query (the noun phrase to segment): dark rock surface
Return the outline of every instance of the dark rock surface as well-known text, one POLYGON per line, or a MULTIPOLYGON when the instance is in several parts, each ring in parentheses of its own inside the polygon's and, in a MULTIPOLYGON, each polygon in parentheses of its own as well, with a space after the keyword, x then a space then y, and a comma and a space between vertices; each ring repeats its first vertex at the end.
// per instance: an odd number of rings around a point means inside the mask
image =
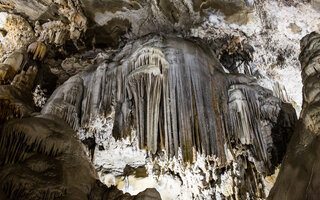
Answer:
POLYGON ((48 115, 43 116, 39 116, 20 119, 11 120, 4 124, 0 131, 0 141, 1 151, 0 156, 1 160, 0 167, 0 184, 1 192, 0 199, 25 200, 29 200, 41 199, 45 200, 58 199, 74 200, 83 199, 92 199, 96 200, 101 199, 161 199, 159 193, 154 189, 149 189, 139 194, 135 197, 128 194, 124 194, 114 187, 108 188, 99 181, 97 175, 86 154, 80 142, 75 137, 74 131, 64 122, 48 115))

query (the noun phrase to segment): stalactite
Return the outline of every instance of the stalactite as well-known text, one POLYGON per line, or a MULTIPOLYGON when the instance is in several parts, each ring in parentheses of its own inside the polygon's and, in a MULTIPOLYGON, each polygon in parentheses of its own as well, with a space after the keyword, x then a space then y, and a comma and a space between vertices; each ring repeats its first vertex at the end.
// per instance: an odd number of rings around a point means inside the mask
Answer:
MULTIPOLYGON (((10 120, 3 125, 0 129, 0 193, 5 199, 26 200, 43 199, 43 200, 66 199, 93 199, 102 198, 107 195, 112 199, 116 199, 121 196, 125 196, 129 199, 134 199, 129 194, 123 195, 123 193, 115 188, 108 188, 100 182, 90 162, 85 153, 82 144, 75 138, 75 132, 64 122, 50 115, 41 115, 41 116, 10 120)), ((159 194, 155 191, 152 191, 147 194, 159 198, 159 194)))
POLYGON ((41 42, 33 42, 35 43, 31 43, 28 47, 28 48, 27 52, 32 54, 33 60, 38 60, 42 61, 44 58, 47 52, 47 49, 45 44, 41 42))
POLYGON ((162 91, 162 87, 164 87, 163 78, 166 74, 167 67, 168 63, 164 58, 164 56, 160 50, 153 48, 143 48, 140 55, 132 62, 132 69, 134 69, 128 76, 126 81, 128 94, 129 99, 133 98, 135 103, 136 112, 137 130, 138 134, 140 138, 140 147, 142 148, 146 147, 154 153, 158 152, 157 151, 158 143, 158 131, 160 106, 161 96, 163 99, 162 91))
POLYGON ((163 149, 171 156, 177 156, 180 148, 185 161, 194 162, 194 151, 207 155, 217 156, 223 166, 226 161, 226 146, 231 149, 234 141, 248 147, 253 153, 254 159, 266 164, 260 169, 268 168, 270 163, 267 150, 270 139, 263 136, 269 131, 277 121, 277 117, 281 109, 281 101, 272 96, 272 92, 258 86, 253 79, 247 76, 240 76, 228 75, 224 73, 219 63, 210 50, 193 43, 180 39, 151 36, 129 44, 118 54, 111 63, 94 66, 69 80, 54 93, 42 111, 45 114, 53 114, 65 120, 76 130, 79 126, 84 126, 94 117, 100 114, 105 114, 110 110, 115 110, 115 123, 113 129, 113 135, 117 138, 122 138, 129 135, 131 129, 136 129, 140 144, 140 148, 146 148, 154 154, 163 149), (75 92, 69 92, 71 87, 75 92), (57 111, 61 106, 61 111, 57 111), (262 121, 266 122, 265 126, 262 121))
MULTIPOLYGON (((23 70, 19 73, 15 75, 12 81, 9 81, 10 84, 4 85, 0 85, 0 124, 7 120, 14 118, 19 118, 23 117, 28 116, 32 113, 34 109, 33 110, 32 96, 30 92, 33 86, 34 82, 37 72, 37 67, 29 67, 26 72, 23 70)), ((12 56, 7 59, 7 63, 11 63, 15 68, 19 68, 22 63, 21 57, 21 53, 13 53, 12 56), (13 60, 17 58, 19 60, 13 60)))
POLYGON ((261 166, 255 166, 260 170, 264 171, 267 173, 273 171, 275 165, 281 161, 281 158, 286 149, 285 141, 289 141, 293 132, 294 125, 296 121, 296 116, 293 109, 289 109, 286 103, 281 103, 281 100, 273 96, 272 97, 272 92, 253 83, 249 84, 245 84, 245 76, 243 77, 233 77, 229 91, 229 104, 230 118, 232 123, 231 132, 237 140, 248 147, 253 153, 254 158, 265 163, 261 166))
POLYGON ((14 78, 17 73, 23 68, 25 60, 24 57, 23 53, 20 51, 16 51, 12 53, 6 58, 6 60, 0 66, 0 85, 4 85, 12 83, 11 82, 14 78))
POLYGON ((281 86, 279 82, 276 82, 274 86, 273 85, 273 90, 274 96, 279 98, 280 99, 284 102, 290 102, 290 99, 284 86, 282 84, 281 86))
POLYGON ((18 121, 20 122, 17 125, 15 119, 2 128, 1 136, 0 140, 1 156, 1 165, 3 165, 17 162, 18 161, 22 161, 28 157, 29 152, 33 152, 33 151, 50 156, 56 157, 56 156, 67 149, 68 143, 58 142, 63 140, 64 136, 57 133, 56 135, 48 135, 51 132, 45 131, 46 126, 38 127, 29 127, 28 124, 34 122, 31 120, 38 120, 43 122, 43 119, 30 119, 26 118, 18 121), (45 130, 42 132, 36 131, 38 130, 45 130))
POLYGON ((81 119, 80 111, 83 92, 83 79, 77 76, 75 76, 67 81, 64 85, 60 87, 53 93, 48 101, 49 103, 40 111, 44 114, 51 114, 59 117, 67 122, 72 128, 77 129, 79 128, 81 119))

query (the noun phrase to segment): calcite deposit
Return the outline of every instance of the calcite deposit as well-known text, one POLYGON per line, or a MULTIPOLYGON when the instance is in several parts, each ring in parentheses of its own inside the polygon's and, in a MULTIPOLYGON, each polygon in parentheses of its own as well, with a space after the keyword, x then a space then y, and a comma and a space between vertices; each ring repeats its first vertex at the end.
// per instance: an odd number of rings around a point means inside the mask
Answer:
MULTIPOLYGON (((138 146, 142 149, 146 148, 150 153, 155 155, 163 151, 170 157, 178 157, 181 150, 183 161, 192 163, 196 160, 195 153, 215 157, 215 169, 229 166, 230 162, 242 158, 237 165, 242 165, 249 160, 254 163, 254 173, 269 174, 273 172, 275 166, 279 164, 284 153, 286 144, 291 137, 296 118, 294 109, 272 95, 272 92, 259 86, 254 79, 244 75, 233 75, 225 73, 221 65, 211 50, 203 44, 196 41, 187 41, 180 38, 157 36, 149 36, 126 45, 111 62, 93 66, 69 79, 53 93, 40 113, 54 115, 64 120, 77 131, 81 127, 85 127, 98 116, 107 116, 114 111, 113 120, 112 135, 118 139, 132 136, 132 130, 136 131, 138 146), (246 151, 247 155, 239 154, 237 148, 246 151)), ((92 157, 94 156, 95 140, 100 133, 92 133, 81 139, 88 145, 92 157)), ((252 194, 259 193, 260 197, 264 196, 263 192, 258 192, 260 183, 256 182, 252 194)), ((245 191, 239 191, 238 197, 245 196, 245 191)), ((245 178, 240 176, 239 184, 245 182, 245 178)))
POLYGON ((282 199, 316 199, 318 195, 317 182, 317 141, 319 105, 318 90, 318 55, 320 36, 315 32, 303 37, 313 31, 319 31, 319 17, 317 2, 284 1, 216 0, 96 0, 1 0, 0 5, 0 199, 26 200, 57 199, 73 200, 138 199, 282 199), (303 87, 303 105, 301 99, 302 83, 303 87), (301 49, 297 48, 301 39, 301 49))

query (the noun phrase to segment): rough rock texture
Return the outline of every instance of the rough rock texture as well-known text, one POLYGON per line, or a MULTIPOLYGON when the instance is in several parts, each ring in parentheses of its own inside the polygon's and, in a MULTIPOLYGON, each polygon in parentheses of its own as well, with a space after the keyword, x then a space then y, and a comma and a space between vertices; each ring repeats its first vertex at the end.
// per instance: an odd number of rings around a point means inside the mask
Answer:
POLYGON ((121 0, 116 1, 110 0, 95 1, 87 0, 82 1, 76 0, 47 0, 43 1, 31 0, 27 1, 21 0, 4 0, 3 2, 6 6, 1 9, 12 10, 29 18, 35 25, 36 36, 39 36, 38 40, 43 41, 57 45, 62 45, 69 39, 73 40, 76 46, 80 48, 83 46, 82 41, 77 41, 87 29, 95 36, 91 37, 97 46, 117 46, 122 38, 130 39, 142 36, 147 34, 161 31, 166 33, 175 31, 184 32, 190 27, 202 21, 202 17, 208 15, 208 11, 216 10, 226 15, 230 21, 243 23, 247 22, 248 15, 252 12, 253 2, 249 1, 241 0, 223 1, 225 0, 209 0, 205 1, 197 0, 139 0, 135 1, 121 0))
MULTIPOLYGON (((190 27, 202 21, 202 16, 206 15, 206 10, 215 10, 223 13, 232 19, 232 16, 241 15, 246 16, 252 10, 252 4, 246 1, 241 0, 229 1, 214 1, 210 0, 206 1, 194 0, 147 0, 127 1, 123 0, 119 1, 105 0, 96 2, 85 0, 84 3, 85 9, 90 19, 97 23, 101 27, 97 27, 97 29, 102 28, 110 34, 105 37, 117 43, 120 36, 128 34, 134 37, 141 36, 154 32, 168 32, 177 31, 182 32, 186 30, 190 27), (104 7, 103 4, 109 4, 109 7, 104 7), (114 31, 109 32, 110 29, 114 31)), ((98 43, 103 38, 96 38, 98 43)))
POLYGON ((2 31, 0 35, 0 40, 1 44, 0 49, 0 54, 1 56, 5 53, 11 52, 20 48, 23 48, 35 39, 34 32, 27 20, 20 16, 3 12, 0 12, 0 27, 2 31))
POLYGON ((303 90, 303 106, 299 122, 289 146, 280 170, 278 178, 270 194, 269 199, 318 199, 319 195, 319 174, 318 176, 319 166, 318 162, 319 158, 318 152, 319 152, 319 102, 319 75, 318 71, 320 66, 319 58, 320 40, 320 35, 314 32, 304 37, 301 41, 301 49, 300 60, 302 69, 301 73, 304 85, 303 90))
POLYGON ((22 71, 18 74, 17 74, 9 85, 0 85, 0 103, 1 107, 0 124, 6 120, 18 117, 25 117, 30 115, 33 111, 33 103, 32 98, 31 91, 33 84, 37 71, 37 67, 29 67, 27 71, 22 71))

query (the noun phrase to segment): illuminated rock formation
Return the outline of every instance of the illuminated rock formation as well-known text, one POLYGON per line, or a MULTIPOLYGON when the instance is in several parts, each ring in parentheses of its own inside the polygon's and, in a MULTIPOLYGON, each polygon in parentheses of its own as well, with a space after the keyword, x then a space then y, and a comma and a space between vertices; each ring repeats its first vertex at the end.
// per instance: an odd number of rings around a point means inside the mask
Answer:
MULTIPOLYGON (((114 111, 114 123, 112 131, 113 136, 119 139, 131 136, 132 130, 136 130, 140 148, 147 148, 153 155, 165 151, 169 157, 178 157, 181 148, 184 161, 194 162, 196 153, 215 157, 219 168, 227 167, 231 161, 239 160, 239 167, 250 161, 254 163, 253 173, 270 174, 281 161, 287 143, 291 136, 296 119, 295 112, 293 108, 272 95, 272 92, 257 85, 254 79, 245 75, 233 75, 225 73, 222 67, 210 49, 203 44, 178 38, 158 36, 149 36, 128 44, 115 56, 111 62, 93 66, 71 78, 56 90, 42 110, 43 115, 51 114, 65 120, 72 127, 76 130, 80 127, 85 127, 99 115, 108 116, 114 111), (235 149, 242 149, 241 153, 235 149)), ((264 196, 263 192, 258 186, 262 180, 256 176, 257 181, 253 187, 252 194, 264 196)), ((240 182, 231 187, 237 188, 246 182, 243 176, 239 176, 240 182)), ((246 193, 241 190, 238 195, 242 197, 246 193)), ((85 143, 87 143, 94 138, 87 138, 85 143)))
MULTIPOLYGON (((138 199, 180 199, 265 199, 268 194, 268 188, 275 179, 274 173, 281 163, 296 124, 296 112, 289 103, 293 102, 284 85, 269 79, 270 75, 263 72, 267 67, 269 73, 293 57, 297 51, 286 47, 286 41, 270 30, 278 27, 266 10, 275 14, 274 5, 246 0, 116 0, 27 0, 1 0, 0 27, 0 155, 0 199, 138 199), (272 45, 273 36, 281 41, 281 48, 272 45), (125 194, 118 189, 131 192, 125 194), (256 16, 252 23, 252 15, 256 16)), ((297 134, 299 149, 308 148, 318 132, 318 70, 317 51, 319 38, 315 33, 303 40, 302 63, 305 99, 298 132, 307 132, 301 140, 297 134)), ((281 169, 279 182, 270 198, 282 192, 289 173, 300 177, 301 167, 315 166, 315 170, 305 172, 307 177, 314 176, 317 165, 308 158, 316 155, 310 147, 311 156, 303 157, 304 153, 293 155, 306 162, 297 167, 290 158, 297 150, 290 150, 282 168, 289 166, 288 173, 281 169)), ((294 41, 305 30, 303 26, 290 21, 289 27, 279 24, 293 33, 283 38, 294 41)), ((313 182, 306 186, 306 181, 301 179, 301 188, 306 187, 313 193, 313 182)), ((294 141, 291 148, 296 148, 294 141)))
POLYGON ((121 198, 126 199, 160 199, 159 193, 154 190, 150 189, 143 192, 134 197, 128 194, 124 194, 116 188, 108 188, 99 181, 95 170, 91 164, 79 140, 76 139, 75 133, 66 123, 51 115, 40 115, 34 112, 31 93, 38 70, 36 66, 30 66, 26 71, 22 70, 17 74, 9 85, 0 85, 0 105, 1 110, 0 121, 0 181, 0 199, 7 199, 23 200, 40 199, 46 200, 59 199, 117 199, 121 198))
POLYGON ((169 155, 177 155, 178 148, 182 149, 185 160, 193 161, 193 148, 197 151, 206 155, 216 155, 223 164, 226 160, 225 151, 225 146, 231 139, 244 145, 254 145, 255 154, 262 162, 267 162, 267 151, 262 136, 260 121, 265 120, 276 123, 278 115, 281 109, 281 101, 273 97, 270 92, 258 86, 247 86, 248 82, 254 85, 254 81, 244 76, 230 76, 224 73, 221 66, 209 49, 181 39, 154 37, 134 42, 123 49, 111 64, 98 66, 95 72, 84 72, 70 79, 53 94, 42 111, 43 114, 55 114, 66 121, 75 128, 86 125, 93 116, 111 110, 111 105, 116 111, 115 117, 118 124, 114 127, 114 136, 118 138, 128 136, 128 129, 136 128, 140 141, 140 148, 146 147, 154 153, 162 148, 166 150, 169 155), (238 113, 242 114, 238 119, 238 113), (228 98, 228 88, 230 93, 228 98))

